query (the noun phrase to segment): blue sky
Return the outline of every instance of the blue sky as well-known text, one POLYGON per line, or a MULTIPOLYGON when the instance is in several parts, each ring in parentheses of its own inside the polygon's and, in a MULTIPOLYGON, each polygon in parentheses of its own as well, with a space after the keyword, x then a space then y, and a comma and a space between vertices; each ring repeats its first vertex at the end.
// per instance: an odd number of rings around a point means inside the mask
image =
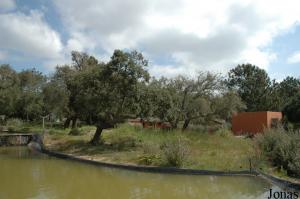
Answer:
POLYGON ((278 1, 264 0, 226 0, 222 1, 214 0, 209 1, 199 0, 81 0, 69 0, 0 0, 0 64, 8 63, 17 70, 21 70, 34 67, 45 73, 51 73, 57 65, 70 63, 70 52, 74 50, 86 52, 104 61, 108 60, 114 49, 140 50, 150 62, 149 70, 152 75, 159 76, 173 76, 181 74, 193 76, 199 71, 213 71, 225 74, 230 68, 242 63, 251 63, 267 70, 270 76, 280 81, 287 76, 300 77, 300 23, 299 4, 297 0, 278 1))

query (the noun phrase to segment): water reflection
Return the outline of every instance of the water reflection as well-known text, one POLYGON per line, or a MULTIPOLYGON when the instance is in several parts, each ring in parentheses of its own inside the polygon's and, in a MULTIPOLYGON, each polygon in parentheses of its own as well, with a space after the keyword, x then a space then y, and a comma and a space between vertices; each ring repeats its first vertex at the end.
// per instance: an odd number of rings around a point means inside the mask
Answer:
POLYGON ((168 174, 155 174, 105 168, 52 158, 42 155, 34 154, 24 148, 9 148, 0 148, 0 199, 82 199, 96 198, 113 199, 154 199, 158 198, 167 199, 179 199, 190 198, 213 199, 218 198, 227 199, 248 199, 267 198, 268 191, 271 187, 270 184, 258 178, 250 177, 227 177, 172 175, 168 174))

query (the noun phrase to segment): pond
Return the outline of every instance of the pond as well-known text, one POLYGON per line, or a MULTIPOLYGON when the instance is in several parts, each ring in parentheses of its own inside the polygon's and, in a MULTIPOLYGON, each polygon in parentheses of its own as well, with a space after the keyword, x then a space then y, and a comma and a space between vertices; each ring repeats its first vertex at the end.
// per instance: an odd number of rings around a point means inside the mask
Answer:
POLYGON ((274 190, 278 189, 262 179, 254 177, 225 177, 190 175, 182 175, 166 174, 148 173, 131 171, 94 166, 72 161, 58 159, 30 151, 24 147, 0 147, 0 199, 91 199, 95 198, 110 199, 192 199, 196 198, 207 199, 248 199, 267 198, 270 187, 274 190))

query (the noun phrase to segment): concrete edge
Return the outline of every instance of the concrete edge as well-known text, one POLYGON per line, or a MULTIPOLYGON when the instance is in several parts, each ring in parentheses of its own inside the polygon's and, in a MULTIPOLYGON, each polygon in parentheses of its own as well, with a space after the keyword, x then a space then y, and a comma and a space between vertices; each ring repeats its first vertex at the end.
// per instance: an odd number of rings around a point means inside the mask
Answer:
MULTIPOLYGON (((51 151, 44 148, 42 148, 41 152, 50 156, 51 156, 63 159, 67 159, 99 166, 103 166, 106 167, 123 169, 143 172, 162 173, 176 174, 197 175, 201 175, 224 176, 257 176, 270 182, 271 183, 276 185, 283 189, 294 190, 300 191, 300 183, 293 182, 271 175, 262 172, 257 170, 231 171, 216 171, 206 170, 188 169, 169 167, 165 167, 143 166, 132 165, 120 164, 110 163, 98 161, 90 160, 58 152, 51 151)), ((36 134, 17 134, 17 136, 32 136, 36 134)), ((8 135, 14 135, 13 133, 8 135)))
POLYGON ((300 183, 293 182, 280 178, 279 177, 264 173, 260 171, 256 171, 261 177, 262 178, 266 179, 270 181, 274 184, 282 188, 290 190, 300 191, 300 183))
POLYGON ((189 169, 169 167, 142 166, 122 164, 118 164, 98 161, 85 159, 71 155, 58 152, 51 151, 46 149, 42 149, 42 153, 58 158, 71 160, 98 166, 102 166, 110 168, 114 168, 123 169, 142 172, 161 173, 172 174, 195 175, 201 175, 224 176, 247 176, 258 177, 285 190, 300 191, 300 184, 292 182, 270 175, 264 173, 260 171, 254 170, 250 171, 246 170, 240 171, 215 171, 207 170, 189 169))
POLYGON ((67 159, 85 163, 112 168, 116 168, 129 170, 146 172, 159 173, 179 174, 200 175, 226 176, 233 176, 237 175, 242 176, 240 175, 249 176, 255 176, 260 175, 255 171, 245 171, 247 170, 241 171, 216 171, 206 170, 188 169, 171 167, 167 167, 145 166, 130 165, 124 164, 119 164, 90 160, 63 153, 51 151, 46 149, 42 149, 42 153, 55 157, 63 159, 67 159))

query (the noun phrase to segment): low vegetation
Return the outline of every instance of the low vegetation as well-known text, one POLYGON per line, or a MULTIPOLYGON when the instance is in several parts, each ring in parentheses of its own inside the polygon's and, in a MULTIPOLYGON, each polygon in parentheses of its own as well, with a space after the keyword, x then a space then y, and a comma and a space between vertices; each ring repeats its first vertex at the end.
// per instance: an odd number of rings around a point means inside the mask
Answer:
POLYGON ((142 127, 123 124, 113 129, 104 131, 102 135, 102 142, 97 145, 90 144, 89 140, 93 134, 94 127, 81 127, 82 134, 78 136, 69 136, 67 131, 54 133, 50 134, 46 136, 46 146, 53 150, 85 157, 97 160, 119 163, 136 164, 154 166, 165 166, 189 168, 200 169, 223 170, 249 170, 249 156, 252 152, 252 141, 249 139, 235 137, 227 130, 217 131, 214 133, 209 133, 196 130, 188 130, 183 132, 180 130, 165 131, 156 129, 143 129, 142 127))
POLYGON ((265 158, 274 166, 277 171, 282 172, 286 172, 287 176, 300 177, 300 131, 288 130, 283 129, 285 128, 279 128, 275 129, 269 129, 263 134, 256 136, 255 140, 256 142, 256 146, 261 154, 256 157, 260 157, 260 162, 265 158))

